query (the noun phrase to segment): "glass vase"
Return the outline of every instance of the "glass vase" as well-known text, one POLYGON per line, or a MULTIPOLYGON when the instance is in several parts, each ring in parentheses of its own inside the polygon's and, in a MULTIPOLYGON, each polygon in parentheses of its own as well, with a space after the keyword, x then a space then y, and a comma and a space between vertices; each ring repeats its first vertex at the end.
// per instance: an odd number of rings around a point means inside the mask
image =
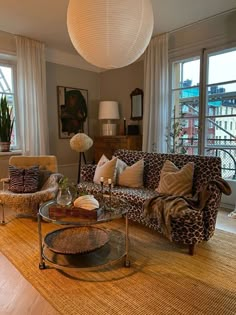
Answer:
POLYGON ((72 200, 72 195, 69 189, 70 188, 59 188, 59 189, 56 200, 59 205, 63 206, 67 206, 71 204, 72 200))

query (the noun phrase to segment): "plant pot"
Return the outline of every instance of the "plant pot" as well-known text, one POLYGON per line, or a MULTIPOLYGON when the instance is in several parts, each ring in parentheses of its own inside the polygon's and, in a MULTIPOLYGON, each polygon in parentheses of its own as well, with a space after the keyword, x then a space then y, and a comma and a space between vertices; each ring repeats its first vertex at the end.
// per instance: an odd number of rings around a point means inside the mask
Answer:
POLYGON ((0 151, 3 152, 9 152, 10 150, 10 146, 11 142, 0 142, 0 151))

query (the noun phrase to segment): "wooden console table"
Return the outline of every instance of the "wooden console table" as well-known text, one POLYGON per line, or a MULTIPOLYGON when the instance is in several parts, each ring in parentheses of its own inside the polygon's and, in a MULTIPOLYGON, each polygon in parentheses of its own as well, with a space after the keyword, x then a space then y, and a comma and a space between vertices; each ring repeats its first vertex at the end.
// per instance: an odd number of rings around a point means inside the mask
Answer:
POLYGON ((114 154, 115 150, 119 149, 136 150, 142 150, 142 136, 140 135, 123 135, 121 136, 99 136, 94 138, 95 163, 97 163, 103 154, 105 154, 107 158, 111 159, 113 154, 114 154))

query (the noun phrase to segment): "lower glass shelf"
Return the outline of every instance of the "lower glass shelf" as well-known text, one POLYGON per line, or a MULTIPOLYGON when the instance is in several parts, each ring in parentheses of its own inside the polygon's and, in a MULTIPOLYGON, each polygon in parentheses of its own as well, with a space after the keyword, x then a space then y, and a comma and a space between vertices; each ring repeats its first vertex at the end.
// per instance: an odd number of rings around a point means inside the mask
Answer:
POLYGON ((63 254, 57 253, 51 250, 45 244, 43 247, 43 258, 51 265, 55 265, 56 268, 63 269, 76 269, 80 268, 87 269, 97 269, 97 268, 116 263, 124 257, 126 256, 125 241, 125 237, 124 233, 116 230, 109 230, 109 241, 102 247, 91 252, 79 254, 63 254))

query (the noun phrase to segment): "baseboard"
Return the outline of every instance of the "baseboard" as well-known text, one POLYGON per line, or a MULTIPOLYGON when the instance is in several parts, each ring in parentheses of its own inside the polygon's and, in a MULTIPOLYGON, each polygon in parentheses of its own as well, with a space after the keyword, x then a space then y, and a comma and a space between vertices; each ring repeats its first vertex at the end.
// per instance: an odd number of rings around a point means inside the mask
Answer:
POLYGON ((220 207, 225 208, 223 209, 228 209, 230 213, 233 209, 234 211, 235 206, 231 204, 224 203, 220 203, 220 207))

